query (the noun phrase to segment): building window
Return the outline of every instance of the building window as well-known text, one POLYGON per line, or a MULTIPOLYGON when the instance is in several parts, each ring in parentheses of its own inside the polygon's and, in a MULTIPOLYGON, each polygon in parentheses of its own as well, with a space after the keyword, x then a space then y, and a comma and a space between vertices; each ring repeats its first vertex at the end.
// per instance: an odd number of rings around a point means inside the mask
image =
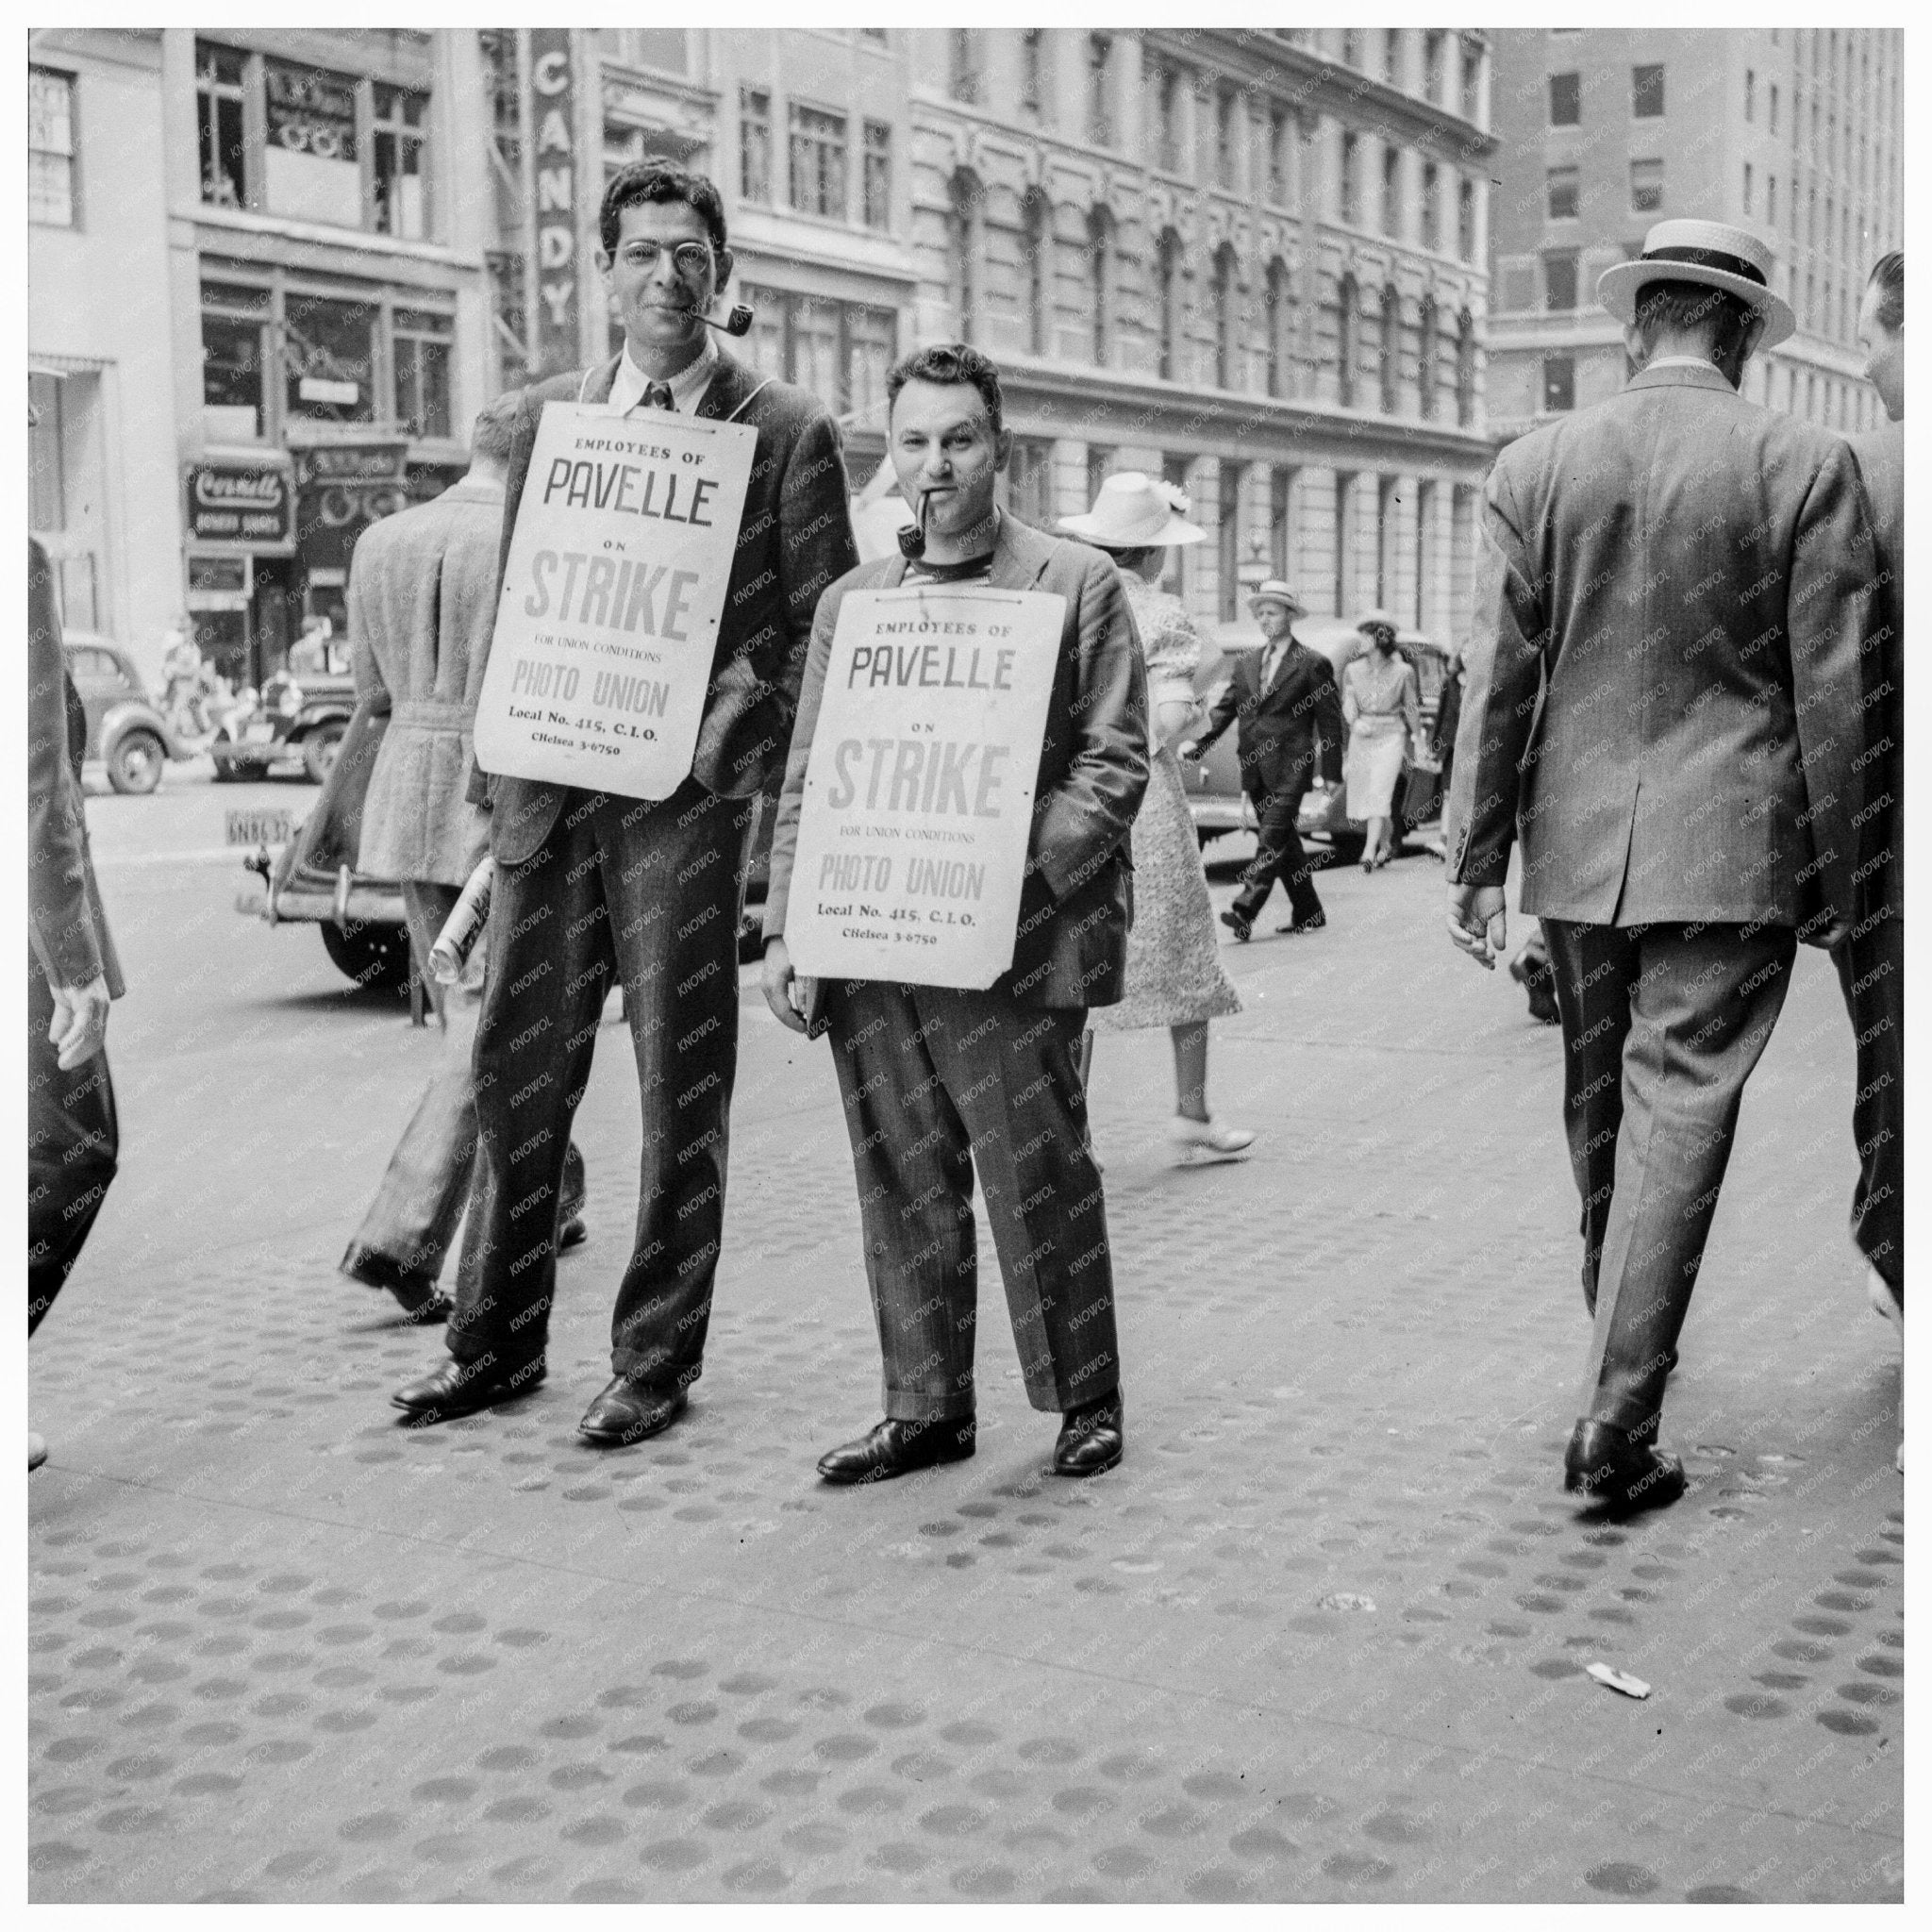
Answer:
POLYGON ((1113 342, 1112 221, 1108 208, 1098 205, 1089 212, 1087 226, 1091 286, 1091 355, 1095 367, 1109 366, 1113 342))
POLYGON ((961 173, 954 176, 950 191, 949 237, 956 325, 960 339, 971 344, 975 339, 977 325, 978 216, 981 197, 977 183, 971 175, 961 173))
POLYGON ((1574 165, 1548 169, 1546 175, 1546 213, 1549 220, 1566 220, 1577 218, 1579 211, 1579 171, 1574 165))
POLYGON ((1022 521, 1041 529, 1050 529, 1054 522, 1052 442, 1043 440, 1017 437, 1013 440, 1007 478, 1008 508, 1022 521))
POLYGON ((1641 213, 1655 212, 1662 208, 1664 197, 1663 164, 1661 158, 1633 159, 1629 165, 1630 199, 1631 211, 1641 213))
POLYGON ((1441 215, 1440 170, 1435 162, 1424 162, 1423 172, 1422 222, 1422 244, 1427 251, 1440 252, 1441 245, 1441 215))
POLYGON ((1461 58, 1461 115, 1467 122, 1481 124, 1482 116, 1482 55, 1477 48, 1464 47, 1461 58))
POLYGON ((1269 499, 1269 558, 1273 575, 1285 580, 1290 579, 1291 543, 1291 509, 1294 470, 1277 467, 1271 470, 1269 499))
POLYGON ((74 226, 75 222, 75 182, 74 77, 41 67, 29 67, 29 220, 46 225, 74 226))
POLYGON ((1382 79, 1390 86, 1399 85, 1399 70, 1400 42, 1398 29, 1384 29, 1382 39, 1382 79))
POLYGON ((1774 228, 1777 221, 1777 180, 1775 175, 1768 175, 1766 181, 1765 220, 1768 226, 1774 228))
POLYGON ((1265 284, 1266 386, 1269 396, 1282 399, 1292 395, 1291 373, 1293 349, 1293 291, 1288 265, 1278 258, 1269 262, 1265 284))
POLYGON ((394 311, 393 335, 397 423, 417 438, 447 438, 451 436, 450 362, 454 327, 450 313, 399 308, 394 311))
POLYGON ((1744 78, 1744 117, 1748 123, 1755 119, 1755 71, 1747 68, 1744 78))
POLYGON ((965 28, 951 29, 949 91, 953 99, 965 104, 975 104, 981 99, 978 38, 975 30, 965 28))
POLYGON ((1574 359, 1569 355, 1553 355, 1542 358, 1542 409, 1544 413, 1571 411, 1574 407, 1574 359))
POLYGON ((755 360, 761 373, 775 375, 808 389, 838 416, 858 419, 876 417, 883 426, 885 378, 897 354, 897 317, 894 311, 785 291, 747 286, 741 293, 759 314, 755 360))
POLYGON ((1779 90, 1775 82, 1770 84, 1768 92, 1768 132, 1774 137, 1778 131, 1778 118, 1779 90))
POLYGON ((1444 75, 1443 49, 1446 36, 1441 30, 1427 30, 1424 36, 1424 97, 1433 104, 1441 104, 1444 75))
POLYGON ((1087 449, 1086 467, 1087 502, 1090 507, 1096 501, 1102 484, 1112 472, 1116 452, 1111 446, 1090 442, 1087 449))
POLYGON ((1664 67, 1660 64, 1645 64, 1632 67, 1632 118, 1643 119, 1661 118, 1665 112, 1664 85, 1664 67))
POLYGON ((889 124, 866 119, 863 125, 864 141, 862 194, 864 225, 884 232, 891 227, 891 129, 889 124))
POLYGON ((1171 228, 1162 233, 1158 245, 1158 372, 1161 378, 1172 381, 1180 380, 1182 321, 1182 294, 1179 236, 1171 228))
POLYGON ((1753 190, 1753 165, 1748 161, 1743 163, 1742 208, 1744 213, 1747 217, 1752 214, 1753 190))
POLYGON ((1351 28, 1343 30, 1342 41, 1342 58, 1344 63, 1352 68, 1360 69, 1362 65, 1361 49, 1361 38, 1359 30, 1351 28))
POLYGON ((1338 401, 1341 407, 1351 408, 1355 406, 1359 340, 1358 290, 1355 275, 1348 274, 1341 277, 1338 291, 1338 347, 1337 352, 1338 401))
POLYGON ((400 239, 422 240, 427 232, 424 168, 428 98, 421 92, 376 82, 373 88, 372 182, 375 229, 400 239))
POLYGON ((1215 178, 1217 185, 1225 190, 1236 188, 1235 134, 1238 103, 1233 90, 1224 87, 1217 91, 1215 102, 1215 178))
POLYGON ((196 43, 197 108, 202 201, 236 208, 246 205, 244 121, 246 92, 244 85, 245 57, 238 51, 207 43, 196 43))
POLYGON ((1341 222, 1358 226, 1360 218, 1359 140, 1353 132, 1342 135, 1340 187, 1341 222))
POLYGON ((1392 237, 1398 236, 1401 229, 1401 213, 1400 152, 1393 144, 1385 142, 1382 154, 1381 181, 1381 229, 1384 234, 1392 237))
POLYGON ((1270 108, 1268 127, 1267 174, 1266 199, 1277 206, 1285 205, 1289 198, 1288 155, 1289 151, 1289 117, 1286 110, 1277 107, 1270 108))
POLYGON ((262 181, 265 205, 270 212, 352 228, 362 225, 363 196, 357 123, 357 83, 353 75, 265 57, 261 62, 266 106, 266 133, 262 181))
POLYGON ((1096 145, 1112 147, 1115 140, 1111 70, 1112 38, 1107 33, 1093 33, 1089 38, 1089 75, 1088 127, 1089 139, 1096 145))
POLYGON ((1051 206, 1044 194, 1035 189, 1026 195, 1022 211, 1022 245, 1026 285, 1028 348, 1036 357, 1051 354, 1053 244, 1051 206))
POLYGON ((1469 262, 1474 258, 1476 225, 1476 185, 1465 176, 1458 181, 1457 207, 1457 258, 1469 262))
POLYGON ((375 304, 291 291, 285 297, 283 314, 284 406, 289 417, 336 423, 371 423, 378 420, 375 391, 376 340, 381 312, 375 304))
POLYGON ((1155 90, 1156 116, 1156 162, 1162 170, 1176 173, 1180 171, 1179 109, 1182 77, 1178 70, 1170 64, 1162 63, 1158 67, 1155 90))
POLYGON ((747 201, 768 205, 772 199, 772 131, 771 95, 767 91, 740 87, 741 196, 747 201))
POLYGON ((1542 256, 1546 310, 1553 312, 1573 311, 1577 306, 1579 255, 1575 249, 1548 251, 1542 256))
POLYGON ((271 294, 266 288, 205 280, 201 285, 203 391, 204 407, 224 412, 207 425, 210 441, 256 441, 264 435, 266 341, 271 313, 271 294))
POLYGON ((1240 559, 1242 526, 1241 489, 1246 465, 1224 459, 1218 464, 1217 517, 1218 530, 1218 614, 1223 623, 1234 622, 1241 612, 1240 559))
POLYGON ((1243 388, 1239 325, 1240 321, 1236 254, 1232 244, 1223 243, 1216 253, 1214 266, 1215 331, 1215 381, 1224 391, 1243 388))
POLYGON ((1556 126, 1579 125, 1581 121, 1580 75, 1575 72, 1549 75, 1549 125, 1556 126))
POLYGON ((1457 361, 1457 419, 1459 426, 1473 426, 1475 417, 1475 326, 1471 313, 1466 308, 1458 314, 1457 361))
POLYGON ((1335 527, 1334 572, 1332 591, 1333 612, 1339 616, 1353 602, 1350 592, 1356 573, 1356 555, 1359 535, 1357 508, 1357 477, 1352 473, 1337 472, 1335 478, 1335 527))
POLYGON ((846 212, 847 123, 843 116, 793 102, 790 108, 790 201, 794 210, 842 220, 846 212))
POLYGON ((1397 411, 1399 395, 1400 303, 1397 290, 1391 284, 1384 287, 1381 299, 1379 340, 1378 343, 1380 405, 1383 414, 1393 414, 1397 411))
POLYGON ((1434 295, 1424 295, 1418 317, 1418 359, 1417 375, 1419 413, 1424 420, 1434 420, 1437 408, 1438 310, 1434 295))

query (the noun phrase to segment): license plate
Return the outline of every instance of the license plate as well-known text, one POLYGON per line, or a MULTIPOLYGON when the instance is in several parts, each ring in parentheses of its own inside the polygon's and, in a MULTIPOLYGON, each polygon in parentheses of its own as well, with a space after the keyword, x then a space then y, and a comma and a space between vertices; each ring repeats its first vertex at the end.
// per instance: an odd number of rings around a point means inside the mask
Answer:
POLYGON ((278 845, 290 842, 294 833, 292 811, 287 808, 230 809, 226 812, 226 843, 231 846, 278 845))

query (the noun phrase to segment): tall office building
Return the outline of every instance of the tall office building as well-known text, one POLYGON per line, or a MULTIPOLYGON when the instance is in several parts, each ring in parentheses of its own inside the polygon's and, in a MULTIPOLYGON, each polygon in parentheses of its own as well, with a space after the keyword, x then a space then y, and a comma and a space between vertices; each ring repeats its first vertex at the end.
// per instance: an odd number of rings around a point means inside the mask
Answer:
POLYGON ((1651 223, 1682 215, 1726 222, 1759 234, 1776 253, 1776 287, 1797 312, 1797 333, 1747 366, 1745 393, 1754 400, 1848 432, 1879 420, 1878 400, 1862 379, 1856 320, 1870 267, 1886 251, 1902 246, 1902 33, 1882 29, 1728 27, 1707 29, 1504 29, 1491 34, 1496 68, 1490 371, 1490 425, 1502 438, 1616 391, 1628 374, 1619 327, 1595 305, 1595 280, 1607 264, 1635 256, 1651 223))

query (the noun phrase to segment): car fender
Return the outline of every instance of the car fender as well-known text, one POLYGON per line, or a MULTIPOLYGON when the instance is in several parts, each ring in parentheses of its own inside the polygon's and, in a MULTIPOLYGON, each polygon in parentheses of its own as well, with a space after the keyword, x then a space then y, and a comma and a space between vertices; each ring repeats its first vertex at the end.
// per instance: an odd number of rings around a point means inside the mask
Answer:
POLYGON ((161 740, 167 758, 179 759, 188 756, 165 720, 152 705, 139 699, 125 699, 108 707, 101 716, 98 737, 100 757, 107 760, 124 736, 133 729, 145 729, 161 740))
POLYGON ((287 738, 291 742, 298 741, 319 726, 330 724, 347 724, 355 712, 352 701, 325 700, 315 704, 304 707, 288 729, 287 738))

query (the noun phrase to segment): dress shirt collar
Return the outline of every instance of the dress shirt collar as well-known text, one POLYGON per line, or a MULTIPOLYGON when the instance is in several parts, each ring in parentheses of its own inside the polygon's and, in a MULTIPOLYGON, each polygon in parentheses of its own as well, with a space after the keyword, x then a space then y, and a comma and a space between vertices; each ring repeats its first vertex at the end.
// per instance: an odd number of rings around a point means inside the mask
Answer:
POLYGON ((1684 354, 1658 358, 1647 362, 1644 366, 1646 371, 1677 367, 1716 369, 1716 365, 1707 357, 1684 354))
MULTIPOLYGON (((716 372, 722 358, 716 343, 707 332, 698 358, 669 380, 674 408, 680 413, 692 414, 716 372)), ((640 406, 653 378, 647 377, 633 359, 627 340, 610 391, 609 406, 620 414, 627 414, 640 406)))

